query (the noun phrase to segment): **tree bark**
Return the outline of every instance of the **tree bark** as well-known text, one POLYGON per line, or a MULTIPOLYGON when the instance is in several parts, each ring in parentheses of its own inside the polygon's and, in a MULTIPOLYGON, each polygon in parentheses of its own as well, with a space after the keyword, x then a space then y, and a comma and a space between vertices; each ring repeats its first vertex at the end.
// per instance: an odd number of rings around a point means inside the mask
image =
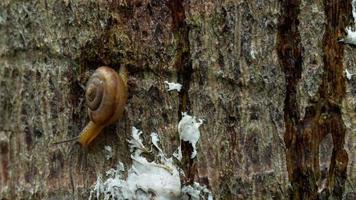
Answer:
POLYGON ((208 187, 216 199, 355 199, 356 167, 355 135, 356 127, 356 76, 346 79, 345 70, 356 74, 356 48, 338 42, 347 26, 353 26, 351 0, 253 0, 249 1, 239 0, 184 0, 119 0, 115 1, 47 0, 39 1, 5 0, 0 3, 0 199, 86 199, 98 176, 122 161, 128 169, 132 162, 127 140, 131 137, 132 125, 142 130, 144 141, 150 141, 150 132, 157 132, 161 140, 162 149, 171 156, 180 144, 177 126, 184 111, 205 121, 200 128, 201 137, 197 144, 198 153, 196 158, 191 159, 192 145, 182 141, 182 162, 175 161, 186 174, 181 180, 183 186, 197 182, 208 187), (108 66, 117 70, 125 65, 129 72, 129 96, 123 118, 118 122, 106 128, 87 150, 72 142, 56 146, 51 143, 77 136, 89 120, 84 98, 86 81, 98 66, 108 66), (164 81, 177 82, 183 85, 181 92, 168 92, 164 81), (104 146, 110 146, 114 149, 112 159, 106 159, 104 146))

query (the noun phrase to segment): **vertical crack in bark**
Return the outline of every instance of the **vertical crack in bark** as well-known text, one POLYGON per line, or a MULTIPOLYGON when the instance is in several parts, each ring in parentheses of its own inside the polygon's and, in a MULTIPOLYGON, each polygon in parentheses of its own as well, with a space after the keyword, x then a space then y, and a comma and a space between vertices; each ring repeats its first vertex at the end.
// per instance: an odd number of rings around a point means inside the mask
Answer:
POLYGON ((325 128, 328 132, 324 132, 323 136, 330 132, 332 134, 333 142, 333 149, 329 169, 327 184, 327 189, 333 198, 342 199, 347 173, 348 155, 344 147, 346 129, 342 119, 341 106, 346 90, 345 80, 343 75, 344 71, 343 63, 344 51, 344 46, 339 44, 337 41, 343 33, 351 18, 351 0, 342 1, 334 0, 324 0, 325 9, 325 13, 327 21, 325 28, 326 30, 324 36, 323 46, 324 58, 323 56, 325 73, 324 75, 322 84, 319 91, 320 98, 323 100, 319 112, 327 117, 324 122, 325 128))
MULTIPOLYGON (((297 109, 298 108, 296 99, 297 91, 297 84, 301 77, 302 69, 302 54, 301 37, 298 28, 299 23, 298 16, 300 12, 299 6, 300 4, 300 0, 291 1, 287 0, 282 2, 282 14, 279 19, 278 25, 277 51, 280 64, 285 74, 286 88, 286 95, 284 103, 284 117, 286 129, 284 137, 286 148, 286 156, 287 168, 290 182, 292 183, 292 188, 296 190, 295 193, 299 192, 298 187, 299 177, 301 165, 300 158, 297 151, 298 151, 296 138, 298 134, 298 124, 300 116, 297 109)), ((297 193, 296 196, 300 196, 297 193)))
POLYGON ((342 198, 346 177, 346 171, 348 160, 347 152, 343 149, 346 129, 342 120, 340 105, 345 94, 345 81, 343 75, 343 46, 337 42, 349 21, 349 16, 351 12, 351 1, 324 0, 325 10, 327 20, 323 44, 323 49, 324 73, 318 93, 319 99, 306 108, 305 117, 301 120, 298 111, 296 94, 297 90, 297 85, 301 77, 302 67, 302 50, 300 35, 298 28, 299 20, 298 20, 300 0, 296 0, 290 1, 286 0, 282 2, 282 15, 279 19, 277 48, 279 60, 285 74, 286 80, 286 95, 284 109, 284 114, 286 130, 284 138, 286 146, 286 156, 287 168, 292 188, 290 194, 290 199, 315 199, 332 197, 338 199, 342 198), (331 157, 327 181, 325 185, 317 185, 320 181, 319 146, 324 137, 330 133, 333 137, 333 149, 331 157))
MULTIPOLYGON (((192 73, 192 63, 190 53, 189 32, 189 28, 185 21, 185 12, 183 2, 183 0, 168 0, 167 5, 171 11, 172 21, 172 28, 177 45, 177 52, 175 57, 174 66, 176 68, 178 76, 178 82, 182 84, 183 87, 179 93, 179 107, 178 114, 180 120, 182 117, 182 112, 189 112, 190 108, 189 91, 192 73)), ((193 150, 192 146, 189 142, 181 141, 182 161, 182 166, 186 175, 187 180, 185 181, 188 183, 192 183, 194 179, 194 176, 197 172, 195 162, 191 157, 193 150)))
MULTIPOLYGON (((9 169, 9 168, 11 164, 9 161, 8 157, 10 149, 9 148, 9 144, 4 140, 0 140, 0 186, 3 187, 7 186, 10 178, 9 169)), ((5 134, 5 130, 3 133, 0 133, 1 134, 5 134)), ((0 139, 4 139, 2 138, 0 138, 0 139)))

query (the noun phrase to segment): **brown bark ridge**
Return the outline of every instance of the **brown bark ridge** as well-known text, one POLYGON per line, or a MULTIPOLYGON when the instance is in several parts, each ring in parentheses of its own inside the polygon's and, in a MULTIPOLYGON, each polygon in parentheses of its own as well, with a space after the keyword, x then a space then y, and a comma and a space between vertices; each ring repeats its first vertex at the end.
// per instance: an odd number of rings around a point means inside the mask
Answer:
POLYGON ((310 102, 306 109, 303 118, 298 110, 297 93, 297 85, 301 78, 303 67, 303 55, 305 52, 302 46, 299 25, 299 18, 301 1, 297 0, 295 1, 283 1, 282 8, 284 14, 279 18, 278 53, 281 65, 286 75, 286 94, 284 111, 284 115, 286 130, 284 138, 286 146, 287 168, 292 187, 290 193, 291 199, 322 199, 332 197, 336 199, 342 199, 347 174, 348 154, 344 148, 346 129, 342 117, 341 106, 346 90, 343 61, 344 51, 344 46, 338 42, 349 22, 351 10, 351 1, 338 1, 328 0, 324 1, 326 20, 325 31, 322 45, 323 59, 323 73, 321 79, 321 83, 316 94, 317 98, 310 102), (321 141, 325 139, 329 133, 332 137, 332 151, 327 174, 321 177, 319 148, 321 141), (326 179, 324 184, 319 183, 322 178, 326 179))
POLYGON ((177 163, 184 172, 182 184, 197 182, 208 187, 217 199, 355 199, 356 167, 355 135, 356 125, 356 78, 347 79, 344 74, 345 69, 356 75, 356 51, 354 47, 338 44, 338 39, 343 36, 345 28, 352 24, 351 0, 290 0, 184 0, 119 0, 115 1, 47 0, 42 1, 2 0, 0 7, 0 199, 87 199, 91 188, 97 177, 121 161, 128 169, 131 164, 130 153, 127 141, 130 137, 132 125, 142 130, 144 140, 149 141, 151 131, 159 134, 164 151, 170 156, 180 144, 177 125, 184 111, 205 121, 200 128, 201 136, 198 145, 197 158, 191 159, 192 148, 189 143, 182 143, 183 160, 177 163), (91 73, 102 64, 118 70, 122 65, 127 67, 130 79, 129 98, 123 120, 106 128, 87 150, 75 144, 51 145, 51 143, 77 136, 88 121, 87 111, 84 101, 84 87, 91 73), (167 92, 164 81, 182 83, 183 89, 179 92, 167 92), (113 158, 106 159, 104 146, 112 146, 113 158))

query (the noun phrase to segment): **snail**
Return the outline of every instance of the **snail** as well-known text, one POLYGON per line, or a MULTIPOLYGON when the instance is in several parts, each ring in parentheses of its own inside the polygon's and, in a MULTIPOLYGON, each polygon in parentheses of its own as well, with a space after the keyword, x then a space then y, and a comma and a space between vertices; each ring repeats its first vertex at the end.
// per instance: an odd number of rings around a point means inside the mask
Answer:
POLYGON ((127 101, 128 96, 127 81, 127 71, 125 67, 121 67, 119 75, 115 70, 105 66, 97 68, 87 83, 86 88, 85 94, 86 102, 88 109, 88 113, 90 121, 83 130, 78 137, 68 140, 54 143, 57 144, 77 140, 83 147, 87 147, 99 134, 103 128, 117 121, 122 117, 124 110, 125 105, 127 101))

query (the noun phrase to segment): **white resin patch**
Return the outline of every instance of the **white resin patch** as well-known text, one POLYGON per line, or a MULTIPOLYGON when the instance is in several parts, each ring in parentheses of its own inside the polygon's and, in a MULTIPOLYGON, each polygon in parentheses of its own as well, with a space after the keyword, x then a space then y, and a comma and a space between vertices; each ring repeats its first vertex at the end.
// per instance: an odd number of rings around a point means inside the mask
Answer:
POLYGON ((168 87, 168 91, 172 91, 175 90, 179 92, 181 90, 182 86, 181 84, 172 82, 164 81, 165 85, 166 83, 168 87))
POLYGON ((340 41, 350 44, 356 45, 356 32, 351 30, 351 29, 349 26, 347 29, 346 27, 347 34, 345 38, 340 41))
POLYGON ((140 136, 142 132, 134 127, 132 129, 132 139, 129 140, 132 160, 133 164, 128 171, 128 175, 126 181, 123 176, 124 172, 124 167, 122 163, 119 164, 116 169, 110 169, 106 174, 107 179, 104 182, 100 176, 99 176, 95 185, 90 194, 89 199, 104 197, 104 199, 153 199, 158 200, 179 199, 181 192, 181 186, 179 174, 177 167, 173 165, 172 158, 167 158, 158 146, 158 135, 153 133, 152 138, 153 145, 157 146, 161 155, 159 161, 150 162, 140 154, 148 149, 142 144, 140 136))
MULTIPOLYGON (((347 27, 346 30, 347 34, 345 38, 340 41, 350 44, 356 45, 356 31, 352 31, 350 27, 347 27)), ((355 23, 356 21, 356 0, 353 0, 352 3, 352 13, 354 20, 355 23)))
POLYGON ((173 154, 173 156, 179 160, 180 162, 182 158, 181 146, 179 146, 173 154))
MULTIPOLYGON (((90 193, 89 199, 102 199, 106 200, 113 199, 144 200, 148 199, 157 200, 213 200, 212 193, 204 186, 202 186, 195 182, 191 185, 181 186, 180 176, 184 176, 184 172, 175 165, 171 157, 167 157, 159 145, 159 136, 156 132, 151 133, 151 148, 146 148, 141 137, 142 131, 132 126, 132 138, 128 141, 131 153, 132 164, 131 168, 127 171, 127 176, 125 176, 125 170, 124 166, 120 161, 116 168, 109 169, 104 176, 99 176, 90 193), (154 161, 150 162, 142 155, 143 152, 153 154, 152 148, 156 148, 159 152, 158 155, 154 155, 154 161)), ((196 118, 183 113, 183 117, 178 125, 178 130, 181 140, 190 142, 194 148, 192 158, 196 156, 196 144, 200 137, 199 127, 202 123, 202 120, 196 120, 196 118)), ((105 146, 105 151, 112 153, 112 148, 109 146, 105 146)))
POLYGON ((152 132, 151 135, 151 141, 154 146, 158 149, 160 153, 163 153, 162 149, 159 147, 158 143, 159 141, 158 134, 154 132, 152 132))
POLYGON ((104 147, 105 151, 105 156, 107 160, 111 159, 113 155, 112 148, 111 146, 106 146, 104 147))
POLYGON ((136 154, 141 154, 143 150, 144 152, 148 151, 142 143, 142 138, 141 140, 140 136, 142 133, 143 132, 139 130, 134 127, 132 127, 132 138, 129 140, 128 140, 130 148, 130 151, 133 152, 138 153, 136 154))
POLYGON ((353 79, 352 78, 353 73, 352 75, 346 68, 345 70, 345 74, 347 79, 349 80, 353 79))
POLYGON ((182 198, 183 200, 187 199, 192 200, 213 200, 213 196, 210 190, 207 189, 206 186, 203 186, 196 182, 194 182, 193 185, 184 186, 182 189, 182 198))
MULTIPOLYGON (((183 113, 183 116, 178 125, 178 132, 180 136, 180 140, 182 140, 191 143, 193 150, 191 157, 192 158, 193 158, 197 155, 196 145, 200 137, 200 133, 199 129, 200 125, 204 122, 200 119, 198 121, 195 117, 191 116, 186 113, 183 113)), ((174 154, 176 158, 180 160, 182 156, 181 153, 181 149, 179 146, 178 152, 174 154)))

